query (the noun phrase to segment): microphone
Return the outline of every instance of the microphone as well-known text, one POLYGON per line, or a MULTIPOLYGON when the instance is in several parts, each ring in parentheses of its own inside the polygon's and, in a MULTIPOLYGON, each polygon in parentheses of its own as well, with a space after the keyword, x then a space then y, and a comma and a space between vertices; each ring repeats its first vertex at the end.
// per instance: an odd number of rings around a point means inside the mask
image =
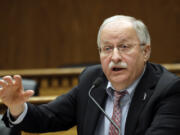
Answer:
POLYGON ((90 98, 100 110, 110 122, 114 125, 117 130, 118 130, 119 134, 120 135, 120 129, 116 124, 108 115, 105 111, 97 102, 91 95, 91 93, 94 88, 99 86, 100 84, 101 82, 102 84, 103 79, 100 77, 98 77, 93 83, 93 84, 90 89, 88 94, 90 98))

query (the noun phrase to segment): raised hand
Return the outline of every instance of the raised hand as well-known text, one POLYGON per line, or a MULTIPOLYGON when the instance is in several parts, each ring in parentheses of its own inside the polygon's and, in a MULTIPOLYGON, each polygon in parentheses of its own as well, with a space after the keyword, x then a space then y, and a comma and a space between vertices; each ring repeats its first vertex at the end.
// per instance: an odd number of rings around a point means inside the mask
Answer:
POLYGON ((6 76, 1 80, 0 81, 0 87, 1 85, 0 92, 0 98, 5 105, 10 109, 11 114, 15 117, 19 116, 24 110, 24 104, 29 98, 30 97, 35 93, 33 92, 35 91, 31 90, 24 91, 24 89, 22 85, 22 81, 21 76, 17 75, 14 75, 13 78, 10 76, 6 76))

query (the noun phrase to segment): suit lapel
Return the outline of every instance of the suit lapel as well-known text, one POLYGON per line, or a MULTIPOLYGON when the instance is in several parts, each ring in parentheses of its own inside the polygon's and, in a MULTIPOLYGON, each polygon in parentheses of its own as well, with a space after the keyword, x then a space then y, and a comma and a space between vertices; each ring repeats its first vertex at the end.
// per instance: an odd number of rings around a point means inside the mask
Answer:
MULTIPOLYGON (((86 117, 84 124, 86 130, 85 130, 83 134, 86 135, 90 135, 94 134, 98 121, 98 120, 100 117, 101 111, 99 109, 91 99, 89 97, 88 101, 86 114, 85 119, 86 117)), ((107 96, 106 93, 107 80, 104 80, 99 87, 93 89, 91 93, 92 97, 104 108, 104 104, 107 96)))
POLYGON ((134 134, 138 119, 139 116, 143 108, 143 107, 147 102, 151 96, 153 92, 155 86, 157 82, 159 77, 155 70, 148 64, 147 63, 147 67, 145 72, 137 87, 136 87, 134 95, 132 99, 131 104, 129 108, 128 117, 127 115, 125 130, 125 135, 130 135, 134 134))

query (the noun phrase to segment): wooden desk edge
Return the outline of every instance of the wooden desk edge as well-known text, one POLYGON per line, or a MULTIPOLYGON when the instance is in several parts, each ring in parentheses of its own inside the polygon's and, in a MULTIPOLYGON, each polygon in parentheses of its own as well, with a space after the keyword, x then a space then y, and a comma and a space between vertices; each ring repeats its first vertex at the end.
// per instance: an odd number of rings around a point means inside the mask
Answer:
MULTIPOLYGON (((27 101, 33 104, 40 104, 47 103, 54 100, 57 96, 39 96, 35 97, 32 97, 27 101)), ((5 106, 2 102, 0 99, 0 106, 5 106)))
POLYGON ((78 75, 83 71, 84 67, 80 67, 82 68, 57 68, 41 69, 23 69, 7 70, 0 70, 0 76, 11 75, 20 74, 18 75, 27 76, 45 76, 60 75, 78 75))

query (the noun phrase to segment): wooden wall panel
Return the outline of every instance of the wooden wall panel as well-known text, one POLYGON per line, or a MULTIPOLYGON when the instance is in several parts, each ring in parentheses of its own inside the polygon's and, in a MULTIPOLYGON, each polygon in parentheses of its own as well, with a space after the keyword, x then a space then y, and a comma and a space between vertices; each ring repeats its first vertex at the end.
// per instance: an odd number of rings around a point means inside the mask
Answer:
POLYGON ((179 43, 180 45, 180 4, 179 0, 150 0, 152 1, 138 0, 134 1, 130 0, 123 1, 123 0, 49 0, 0 0, 0 69, 41 68, 51 68, 69 64, 90 63, 98 63, 99 59, 96 42, 96 38, 99 26, 105 18, 117 14, 121 14, 130 15, 143 20, 147 25, 152 37, 152 52, 151 61, 161 63, 167 63, 180 62, 179 43))

